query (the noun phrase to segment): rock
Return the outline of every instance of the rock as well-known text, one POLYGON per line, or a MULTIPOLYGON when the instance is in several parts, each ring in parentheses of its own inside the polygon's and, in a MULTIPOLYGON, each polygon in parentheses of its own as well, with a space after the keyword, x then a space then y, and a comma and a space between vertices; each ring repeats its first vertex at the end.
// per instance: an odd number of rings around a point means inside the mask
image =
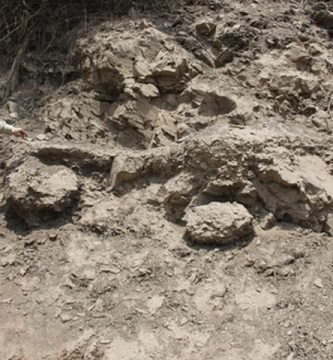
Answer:
POLYGON ((171 91, 176 92, 180 92, 185 89, 187 81, 196 76, 199 72, 199 70, 195 68, 191 68, 190 64, 186 58, 178 58, 173 61, 171 66, 169 56, 166 55, 162 60, 156 64, 153 70, 153 76, 160 91, 165 92, 171 91))
POLYGON ((150 299, 148 300, 147 305, 149 311, 152 315, 156 313, 163 305, 165 298, 165 296, 161 295, 155 295, 150 299))
POLYGON ((8 114, 10 118, 14 119, 18 119, 19 117, 19 107, 16 101, 12 99, 11 99, 7 101, 6 106, 8 110, 8 114))
POLYGON ((213 116, 224 115, 229 113, 235 109, 237 105, 233 100, 226 96, 220 95, 213 92, 207 92, 204 97, 200 105, 199 112, 200 115, 209 116, 213 116))
POLYGON ((215 66, 218 68, 222 67, 229 63, 233 61, 234 57, 234 55, 233 51, 229 49, 224 49, 226 50, 221 51, 215 60, 215 66))
POLYGON ((140 80, 145 80, 153 75, 152 74, 149 64, 144 60, 144 59, 140 59, 136 61, 133 66, 133 73, 134 77, 139 79, 140 80))
POLYGON ((184 218, 186 222, 186 236, 193 242, 201 244, 213 244, 218 245, 231 243, 253 234, 253 226, 252 224, 253 218, 244 206, 236 203, 221 203, 213 202, 209 204, 195 207, 188 210, 184 218))
POLYGON ((112 105, 108 112, 108 114, 112 120, 117 122, 120 125, 125 128, 130 127, 134 128, 141 132, 148 131, 152 128, 146 125, 153 124, 158 116, 159 112, 158 108, 142 100, 136 100, 128 99, 122 102, 117 102, 112 105))
POLYGON ((119 200, 117 198, 113 198, 110 200, 105 200, 99 201, 93 204, 93 206, 87 208, 82 211, 81 219, 79 220, 79 224, 88 229, 100 231, 108 227, 115 229, 123 224, 123 219, 125 216, 124 211, 119 200))
POLYGON ((298 65, 304 65, 310 63, 311 59, 311 57, 307 51, 303 48, 294 44, 292 44, 287 47, 286 53, 285 51, 284 56, 290 60, 294 63, 298 65))
POLYGON ((195 130, 186 124, 187 123, 182 122, 177 124, 177 139, 180 139, 186 136, 195 131, 195 130))
POLYGON ((185 39, 184 46, 188 51, 192 51, 193 52, 197 49, 203 48, 202 47, 201 42, 196 38, 192 36, 188 35, 187 36, 185 39))
POLYGON ((58 237, 58 234, 56 233, 49 233, 48 236, 49 236, 49 240, 52 241, 56 241, 58 237))
POLYGON ((315 11, 328 10, 328 8, 327 4, 326 4, 323 2, 319 2, 315 3, 312 7, 312 10, 315 11))
POLYGON ((199 132, 192 133, 177 144, 140 152, 125 152, 117 155, 112 166, 111 181, 112 187, 116 187, 125 182, 145 177, 145 182, 151 176, 157 176, 166 183, 169 179, 178 177, 181 171, 193 176, 190 191, 186 193, 187 200, 176 204, 173 210, 179 213, 186 209, 185 203, 201 196, 210 201, 221 198, 241 203, 261 214, 265 210, 271 212, 278 221, 286 221, 310 228, 316 231, 323 231, 333 206, 333 183, 329 167, 320 157, 313 155, 304 156, 304 148, 318 151, 320 145, 313 142, 312 137, 303 135, 301 137, 284 128, 274 130, 265 128, 249 131, 249 127, 233 127, 217 124, 199 132), (208 168, 211 175, 206 178, 208 168))
POLYGON ((327 216, 326 222, 324 227, 324 231, 331 236, 333 236, 333 213, 329 213, 327 216))
POLYGON ((113 189, 118 186, 122 182, 127 182, 135 179, 139 177, 143 173, 144 169, 145 161, 143 161, 139 157, 134 155, 130 157, 128 154, 119 154, 115 159, 112 166, 110 174, 110 188, 113 189))
POLYGON ((206 19, 208 20, 204 20, 196 24, 196 26, 195 26, 198 33, 205 36, 209 36, 213 34, 215 32, 216 28, 216 24, 211 21, 212 20, 206 19))
POLYGON ((320 278, 316 278, 318 279, 315 279, 313 283, 316 287, 321 288, 323 288, 323 284, 321 279, 320 278))
POLYGON ((269 89, 273 92, 279 94, 284 94, 291 89, 296 92, 300 96, 306 96, 311 95, 317 92, 320 88, 319 82, 317 77, 311 74, 307 74, 297 71, 293 71, 291 70, 286 72, 282 72, 274 75, 269 82, 269 89))
POLYGON ((200 48, 195 50, 194 53, 196 57, 204 62, 211 67, 215 67, 215 64, 213 56, 207 51, 203 49, 200 48))
POLYGON ((235 101, 236 104, 237 102, 237 107, 229 114, 228 115, 231 124, 239 125, 243 125, 248 124, 251 120, 254 111, 253 109, 255 108, 255 104, 249 101, 245 98, 240 98, 235 101))
POLYGON ((272 228, 276 223, 276 220, 273 214, 271 213, 266 213, 260 220, 260 226, 263 230, 267 230, 272 228))
POLYGON ((43 141, 47 140, 47 136, 44 134, 39 134, 36 136, 36 140, 43 141))
POLYGON ((297 223, 309 226, 318 231, 321 231, 327 219, 327 214, 332 205, 333 193, 333 180, 324 161, 317 157, 309 155, 294 159, 293 163, 286 162, 284 156, 274 159, 273 164, 267 165, 261 164, 255 171, 257 178, 254 182, 259 196, 265 204, 265 208, 273 213, 278 220, 290 220, 297 223))
POLYGON ((330 114, 325 111, 321 110, 312 115, 310 119, 312 124, 319 130, 322 131, 328 131, 330 130, 330 126, 329 125, 331 121, 331 117, 330 114))
MULTIPOLYGON (((80 69, 85 80, 92 85, 96 91, 107 93, 115 97, 121 94, 125 89, 125 84, 127 80, 133 78, 141 82, 152 83, 162 92, 180 92, 184 90, 187 82, 199 74, 202 70, 195 58, 165 34, 152 27, 138 29, 130 23, 127 31, 114 29, 97 32, 93 39, 83 39, 78 41, 76 49, 77 55, 81 60, 80 69), (134 32, 136 36, 132 37, 134 32)), ((126 93, 130 93, 130 88, 126 86, 126 93)))
POLYGON ((113 95, 103 93, 104 96, 100 96, 100 93, 93 98, 92 94, 87 95, 82 90, 83 83, 73 85, 70 85, 55 97, 51 97, 49 101, 41 108, 40 119, 45 125, 45 132, 50 138, 54 134, 59 137, 64 139, 79 140, 84 141, 86 145, 91 139, 101 135, 101 131, 109 131, 101 117, 104 108, 107 103, 105 101, 114 101, 113 95), (68 92, 72 94, 68 97, 68 92), (89 131, 85 130, 89 127, 89 131))
POLYGON ((62 212, 74 205, 79 192, 79 182, 77 177, 73 171, 64 166, 57 165, 51 166, 47 166, 34 158, 30 158, 23 163, 13 172, 7 177, 8 189, 8 204, 17 214, 25 220, 28 225, 34 225, 49 218, 53 218, 56 215, 60 216, 62 212))
POLYGON ((158 89, 155 85, 151 84, 143 84, 139 87, 139 91, 141 95, 147 98, 154 98, 159 97, 160 94, 158 89))
POLYGON ((128 63, 123 62, 118 58, 109 50, 103 53, 103 58, 96 59, 94 63, 90 63, 92 62, 87 60, 81 66, 82 71, 82 75, 86 80, 89 83, 93 86, 96 91, 110 94, 114 96, 118 96, 122 92, 124 88, 124 80, 132 74, 129 71, 130 68, 128 63))
POLYGON ((176 119, 169 113, 151 104, 144 99, 136 100, 128 99, 121 102, 115 102, 109 109, 108 113, 110 121, 115 122, 116 124, 124 129, 132 129, 137 133, 136 141, 143 147, 151 147, 154 145, 165 145, 176 139, 177 133, 176 119))
POLYGON ((320 9, 322 10, 317 10, 313 11, 312 16, 311 16, 315 23, 319 26, 327 30, 329 34, 331 34, 333 30, 333 13, 330 11, 326 9, 320 9))
POLYGON ((61 312, 59 316, 62 322, 65 323, 66 323, 72 320, 73 319, 73 315, 70 314, 65 312, 61 312))
POLYGON ((199 114, 205 116, 209 116, 209 117, 227 114, 236 109, 237 105, 235 101, 228 94, 228 96, 221 92, 219 86, 211 79, 203 75, 195 78, 189 85, 183 94, 186 99, 191 102, 193 107, 199 107, 199 114))
POLYGON ((228 48, 232 49, 236 51, 247 49, 249 45, 251 40, 254 36, 255 32, 253 28, 244 27, 237 24, 230 28, 223 28, 221 32, 217 31, 216 38, 217 42, 228 48))
POLYGON ((98 147, 94 144, 92 145, 73 143, 61 143, 55 144, 48 142, 37 142, 31 150, 31 154, 42 161, 61 161, 72 166, 88 167, 108 172, 111 167, 113 159, 117 151, 98 147))

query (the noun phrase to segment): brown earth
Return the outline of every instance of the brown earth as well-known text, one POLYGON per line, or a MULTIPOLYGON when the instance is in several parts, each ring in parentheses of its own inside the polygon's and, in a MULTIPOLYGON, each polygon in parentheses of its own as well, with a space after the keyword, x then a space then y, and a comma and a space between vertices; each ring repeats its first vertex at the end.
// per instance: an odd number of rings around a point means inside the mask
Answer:
MULTIPOLYGON (((0 175, 2 179, 0 229, 0 359, 9 360, 196 360, 300 360, 333 359, 333 220, 332 111, 333 49, 332 42, 333 8, 329 1, 215 1, 179 8, 174 14, 131 11, 125 16, 82 29, 69 56, 56 51, 42 54, 31 50, 23 60, 20 86, 0 111, 3 118, 27 129, 30 139, 20 140, 2 137, 0 175)), ((8 68, 6 59, 0 57, 0 87, 4 85, 8 68)))

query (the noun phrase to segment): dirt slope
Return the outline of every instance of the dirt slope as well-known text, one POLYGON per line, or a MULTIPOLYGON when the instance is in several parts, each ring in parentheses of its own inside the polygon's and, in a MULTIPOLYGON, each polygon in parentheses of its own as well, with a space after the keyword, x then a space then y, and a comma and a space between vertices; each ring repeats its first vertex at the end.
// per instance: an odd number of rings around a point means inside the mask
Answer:
MULTIPOLYGON (((132 8, 127 16, 82 29, 70 54, 29 52, 23 61, 20 87, 0 110, 3 119, 27 128, 31 137, 27 140, 1 138, 1 176, 3 183, 0 218, 0 359, 9 360, 194 360, 309 360, 333 358, 333 287, 332 268, 333 243, 332 110, 333 50, 332 43, 333 9, 329 1, 215 1, 179 8, 175 13, 140 12, 132 8)), ((0 58, 0 87, 4 84, 7 72, 6 59, 0 58)))

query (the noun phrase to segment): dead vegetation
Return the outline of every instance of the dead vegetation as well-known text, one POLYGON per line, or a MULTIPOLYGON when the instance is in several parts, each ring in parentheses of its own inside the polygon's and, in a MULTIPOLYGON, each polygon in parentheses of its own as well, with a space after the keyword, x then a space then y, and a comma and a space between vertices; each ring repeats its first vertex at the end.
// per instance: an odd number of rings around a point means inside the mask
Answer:
POLYGON ((200 2, 197 0, 139 0, 135 1, 131 0, 76 0, 68 2, 64 0, 55 2, 51 0, 2 0, 0 7, 0 46, 1 50, 10 53, 23 43, 24 39, 28 36, 31 38, 30 45, 34 47, 42 47, 57 34, 64 33, 83 21, 87 21, 101 17, 107 17, 111 14, 116 15, 122 15, 127 13, 131 7, 143 10, 152 10, 161 9, 161 6, 170 10, 176 11, 179 6, 200 2))

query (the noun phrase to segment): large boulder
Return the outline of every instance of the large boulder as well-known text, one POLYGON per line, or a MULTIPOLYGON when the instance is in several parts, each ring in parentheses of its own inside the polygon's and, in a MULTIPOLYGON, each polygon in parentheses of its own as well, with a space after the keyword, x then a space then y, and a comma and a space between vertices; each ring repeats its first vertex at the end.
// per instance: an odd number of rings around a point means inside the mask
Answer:
POLYGON ((255 167, 254 171, 256 175, 254 183, 259 196, 265 205, 266 209, 273 213, 278 220, 282 220, 291 221, 321 231, 329 213, 331 212, 333 195, 333 179, 325 162, 316 156, 309 155, 294 158, 292 162, 286 155, 281 154, 280 158, 277 157, 268 164, 262 163, 255 167))
POLYGON ((198 206, 189 209, 183 219, 187 222, 186 229, 186 235, 189 240, 201 244, 216 244, 218 245, 231 243, 253 234, 252 216, 243 205, 235 203, 223 203, 213 202, 206 205, 198 206))
POLYGON ((45 165, 35 158, 29 158, 27 161, 18 166, 18 168, 8 176, 7 180, 8 184, 8 205, 21 217, 25 220, 28 225, 34 225, 59 215, 65 210, 73 206, 77 198, 79 190, 79 182, 77 177, 73 171, 66 167, 58 165, 52 166, 45 165))

